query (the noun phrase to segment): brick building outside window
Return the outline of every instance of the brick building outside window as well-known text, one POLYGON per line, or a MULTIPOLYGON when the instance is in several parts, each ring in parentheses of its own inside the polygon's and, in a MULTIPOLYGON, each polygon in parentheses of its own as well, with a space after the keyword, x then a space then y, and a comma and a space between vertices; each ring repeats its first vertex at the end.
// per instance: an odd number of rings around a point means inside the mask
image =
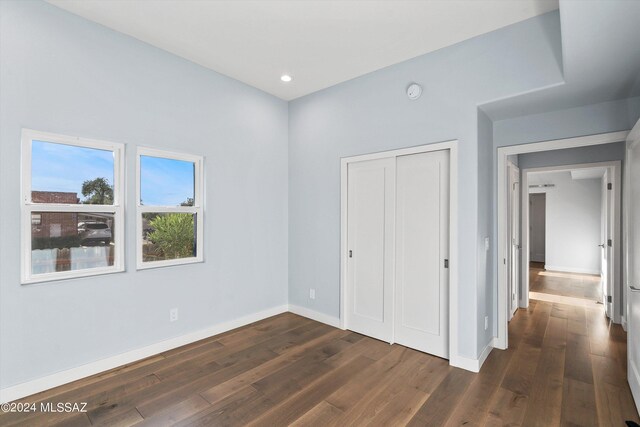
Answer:
MULTIPOLYGON (((32 238, 45 238, 75 236, 78 234, 78 214, 69 212, 42 212, 40 213, 32 213, 31 219, 32 227, 32 238)), ((32 191, 32 203, 80 204, 80 200, 75 192, 32 191)))

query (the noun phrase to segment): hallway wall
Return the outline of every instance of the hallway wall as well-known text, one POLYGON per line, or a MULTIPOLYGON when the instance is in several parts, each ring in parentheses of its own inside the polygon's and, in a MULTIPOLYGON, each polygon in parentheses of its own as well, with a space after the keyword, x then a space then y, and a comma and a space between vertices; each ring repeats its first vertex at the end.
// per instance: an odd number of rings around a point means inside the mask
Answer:
POLYGON ((546 270, 593 274, 600 274, 601 251, 598 246, 601 242, 601 217, 602 179, 572 179, 570 171, 549 172, 529 174, 529 184, 554 184, 556 187, 541 189, 530 189, 530 193, 546 193, 546 255, 545 266, 546 270))

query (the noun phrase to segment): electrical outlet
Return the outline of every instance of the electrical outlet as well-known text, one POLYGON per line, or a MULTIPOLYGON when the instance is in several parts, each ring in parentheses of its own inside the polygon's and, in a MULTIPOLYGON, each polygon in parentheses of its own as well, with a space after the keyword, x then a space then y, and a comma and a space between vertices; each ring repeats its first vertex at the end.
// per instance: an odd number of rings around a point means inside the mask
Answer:
POLYGON ((485 316, 484 321, 484 329, 487 330, 488 328, 488 316, 485 316))
POLYGON ((169 318, 170 322, 173 322, 178 320, 178 308, 172 308, 174 309, 170 309, 170 313, 169 318))
POLYGON ((315 289, 310 289, 309 296, 310 299, 315 300, 316 295, 315 293, 315 289))

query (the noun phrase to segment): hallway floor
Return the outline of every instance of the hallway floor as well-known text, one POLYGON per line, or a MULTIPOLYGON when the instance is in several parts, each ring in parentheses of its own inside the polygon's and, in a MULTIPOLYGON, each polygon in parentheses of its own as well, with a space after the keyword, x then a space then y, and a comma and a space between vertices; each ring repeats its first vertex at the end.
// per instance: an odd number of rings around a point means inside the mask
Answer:
POLYGON ((568 273, 548 271, 544 270, 543 263, 532 262, 529 269, 530 285, 530 291, 533 292, 594 301, 599 301, 601 297, 601 277, 596 275, 568 273))
MULTIPOLYGON (((498 414, 501 424, 550 426, 554 425, 605 426, 623 426, 625 420, 638 420, 638 416, 626 378, 626 334, 620 325, 610 323, 605 316, 601 306, 583 307, 540 301, 531 299, 529 309, 520 309, 509 325, 509 349, 506 353, 494 351, 490 358, 506 358, 509 364, 497 394, 502 404, 492 409, 491 413, 498 414)), ((483 368, 484 373, 487 366, 489 359, 483 368)))

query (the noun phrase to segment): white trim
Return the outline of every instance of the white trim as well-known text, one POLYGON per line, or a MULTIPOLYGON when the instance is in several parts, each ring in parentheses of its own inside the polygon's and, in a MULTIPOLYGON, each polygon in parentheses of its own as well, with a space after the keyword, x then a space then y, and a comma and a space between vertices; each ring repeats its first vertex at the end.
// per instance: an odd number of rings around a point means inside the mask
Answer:
POLYGON ((605 144, 624 141, 629 133, 628 131, 615 132, 556 140, 528 143, 497 148, 497 191, 498 237, 497 241, 498 247, 498 256, 496 260, 498 272, 498 317, 497 348, 504 349, 508 348, 507 308, 506 269, 503 263, 507 249, 505 245, 507 233, 506 226, 506 189, 507 185, 506 164, 508 156, 520 154, 605 144))
POLYGON ((203 250, 204 246, 204 156, 175 152, 145 147, 137 147, 136 158, 136 266, 137 270, 197 263, 204 262, 203 250), (194 224, 196 231, 196 257, 143 262, 142 239, 142 214, 147 212, 158 213, 187 213, 196 215, 196 220, 194 224), (161 206, 141 205, 141 173, 140 160, 141 156, 169 159, 193 163, 194 167, 194 206, 161 206))
MULTIPOLYGON (((623 311, 621 318, 621 322, 624 330, 627 331, 627 320, 629 318, 629 288, 632 284, 629 278, 630 264, 633 256, 632 249, 629 237, 630 232, 631 192, 631 176, 632 168, 639 167, 630 160, 633 159, 632 152, 640 143, 640 120, 638 120, 633 127, 628 136, 626 141, 624 177, 623 214, 623 257, 624 265, 622 274, 623 284, 623 291, 622 295, 623 299, 622 305, 623 311)), ((640 405, 640 400, 635 401, 640 405)))
POLYGON ((288 311, 290 312, 331 326, 342 329, 341 324, 340 318, 325 314, 305 307, 289 304, 288 307, 288 311))
POLYGON ((627 365, 628 375, 633 377, 634 381, 628 381, 629 386, 631 390, 633 399, 636 407, 636 411, 640 412, 640 375, 636 369, 635 365, 631 361, 627 356, 627 365))
POLYGON ((578 268, 559 266, 551 266, 545 264, 544 268, 548 271, 557 272, 571 273, 582 274, 596 275, 600 275, 601 272, 598 270, 594 270, 578 268))
POLYGON ((480 354, 478 361, 479 363, 478 370, 478 372, 490 354, 494 347, 493 346, 493 338, 485 347, 481 353, 480 354))
POLYGON ((0 403, 8 402, 59 386, 127 364, 141 360, 178 347, 182 346, 226 332, 288 311, 288 305, 282 305, 211 326, 207 328, 165 340, 143 347, 92 362, 9 387, 0 390, 0 403))
POLYGON ((21 138, 21 284, 29 284, 93 276, 121 272, 125 270, 125 216, 124 212, 126 187, 125 180, 125 144, 44 132, 23 128, 21 138), (113 214, 113 220, 116 228, 112 229, 114 246, 114 265, 109 267, 92 268, 69 271, 38 274, 32 274, 31 258, 32 232, 31 216, 32 212, 97 212, 113 214), (32 144, 34 140, 44 142, 113 152, 114 163, 113 190, 113 205, 107 205, 32 203, 32 197, 31 176, 32 172, 32 144))
POLYGON ((341 158, 341 212, 340 293, 340 328, 345 329, 347 325, 346 312, 346 304, 347 292, 346 288, 347 278, 347 197, 348 163, 387 158, 443 150, 450 150, 450 226, 449 259, 450 263, 449 294, 449 359, 451 365, 458 366, 458 320, 458 251, 458 140, 442 142, 394 150, 341 158))
MULTIPOLYGON (((523 187, 520 181, 521 179, 521 169, 511 161, 507 160, 507 170, 508 176, 509 194, 507 198, 509 204, 508 208, 510 216, 508 219, 510 225, 513 218, 513 204, 511 199, 514 190, 510 187, 516 185, 520 186, 520 212, 518 212, 521 222, 522 212, 522 206, 524 198, 523 191, 523 187), (518 177, 516 181, 512 181, 513 169, 517 172, 518 177)), ((522 277, 524 276, 522 268, 522 264, 519 264, 519 271, 520 275, 515 284, 515 289, 518 307, 523 307, 522 304, 523 292, 521 290, 522 277)), ((513 245, 512 227, 509 227, 507 239, 508 248, 507 259, 507 268, 511 267, 514 262, 512 259, 513 249, 511 245, 513 245)), ((521 229, 519 234, 520 256, 520 260, 522 260, 523 247, 523 237, 521 229)), ((517 309, 513 311, 510 305, 511 298, 509 298, 508 317, 509 322, 513 317, 517 309)), ((507 281, 511 281, 511 277, 508 277, 507 281)))
MULTIPOLYGON (((625 178, 624 228, 623 236, 625 237, 624 246, 624 255, 625 259, 624 274, 624 316, 622 320, 623 329, 628 332, 630 337, 634 334, 638 334, 638 325, 634 324, 633 318, 629 313, 633 311, 633 307, 630 303, 630 297, 632 292, 631 287, 639 284, 631 282, 637 278, 632 277, 634 272, 632 267, 634 258, 638 256, 638 248, 633 247, 633 241, 627 236, 633 232, 631 220, 632 208, 632 185, 631 176, 638 166, 634 161, 633 150, 637 150, 640 143, 640 120, 638 120, 631 131, 626 142, 626 151, 625 178)), ((640 412, 640 375, 637 370, 638 355, 627 350, 627 378, 636 408, 640 412), (635 359, 635 364, 632 355, 635 359)))
POLYGON ((492 339, 484 348, 477 359, 468 358, 463 356, 459 356, 454 359, 450 360, 450 364, 453 366, 473 372, 477 373, 479 371, 493 349, 494 347, 494 339, 492 339))
POLYGON ((345 157, 341 158, 341 164, 345 164, 364 161, 381 159, 428 152, 446 150, 450 149, 457 144, 458 140, 452 140, 448 141, 429 144, 411 147, 393 150, 365 154, 345 157))

